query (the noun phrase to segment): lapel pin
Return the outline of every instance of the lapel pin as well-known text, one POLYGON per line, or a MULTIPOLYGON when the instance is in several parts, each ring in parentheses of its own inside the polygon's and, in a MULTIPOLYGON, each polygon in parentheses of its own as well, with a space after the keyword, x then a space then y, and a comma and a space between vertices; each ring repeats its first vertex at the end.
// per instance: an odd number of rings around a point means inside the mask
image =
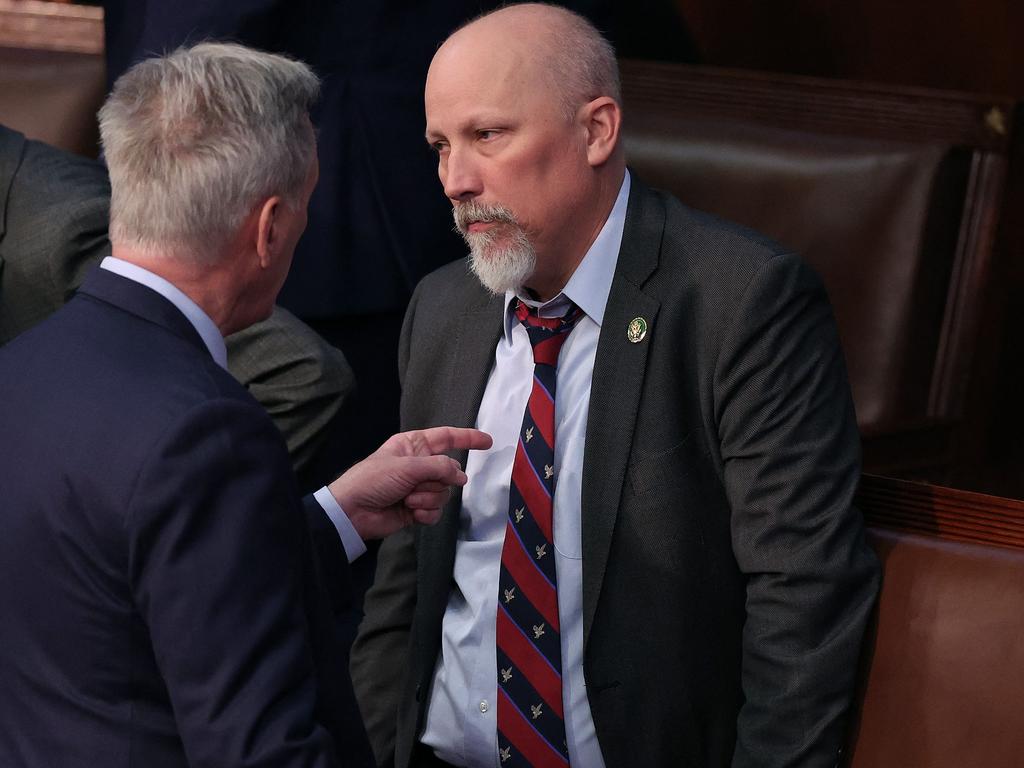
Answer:
POLYGON ((648 328, 646 320, 642 317, 635 317, 629 324, 627 328, 627 338, 632 343, 638 343, 645 338, 648 328))

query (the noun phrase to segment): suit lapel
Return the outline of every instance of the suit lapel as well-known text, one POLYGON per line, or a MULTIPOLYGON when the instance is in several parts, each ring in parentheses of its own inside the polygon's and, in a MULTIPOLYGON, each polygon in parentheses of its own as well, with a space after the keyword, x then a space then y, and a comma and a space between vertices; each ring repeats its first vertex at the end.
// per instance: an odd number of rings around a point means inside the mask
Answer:
MULTIPOLYGON (((473 284, 478 296, 454 305, 467 307, 452 324, 451 331, 452 338, 443 373, 443 380, 449 383, 436 423, 455 426, 474 427, 482 398, 494 359, 496 345, 503 330, 503 297, 487 294, 478 285, 473 284)), ((423 541, 432 540, 438 548, 437 555, 454 560, 461 504, 462 488, 454 488, 449 502, 438 524, 429 529, 423 529, 423 541)), ((466 450, 452 455, 464 468, 469 454, 466 450)))
POLYGON ((493 361, 497 344, 503 329, 503 297, 489 296, 484 302, 466 310, 456 322, 449 360, 450 382, 443 408, 445 423, 463 426, 475 426, 476 418, 493 361))
POLYGON ((600 333, 593 374, 585 448, 582 488, 583 618, 585 648, 589 636, 605 572, 631 447, 650 343, 657 330, 656 320, 661 302, 643 291, 643 285, 657 267, 665 216, 663 202, 633 177, 622 243, 600 333), (634 343, 628 339, 627 330, 632 320, 639 317, 646 321, 648 328, 645 339, 634 343))

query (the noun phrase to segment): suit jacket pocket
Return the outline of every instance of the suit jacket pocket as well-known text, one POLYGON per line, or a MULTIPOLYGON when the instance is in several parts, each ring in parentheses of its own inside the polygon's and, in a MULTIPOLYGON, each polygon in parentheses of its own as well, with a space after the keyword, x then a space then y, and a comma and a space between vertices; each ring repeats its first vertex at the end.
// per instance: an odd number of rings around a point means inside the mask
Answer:
POLYGON ((684 480, 705 459, 693 432, 689 432, 680 442, 667 449, 645 455, 633 461, 628 468, 628 477, 632 491, 637 497, 661 490, 677 489, 685 485, 684 480))

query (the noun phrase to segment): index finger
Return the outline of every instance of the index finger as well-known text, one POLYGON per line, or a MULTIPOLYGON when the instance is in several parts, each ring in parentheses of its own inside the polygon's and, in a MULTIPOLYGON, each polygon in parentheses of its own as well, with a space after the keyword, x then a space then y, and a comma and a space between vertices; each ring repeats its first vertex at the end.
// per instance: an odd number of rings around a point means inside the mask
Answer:
POLYGON ((422 443, 430 454, 446 453, 450 451, 473 450, 484 450, 490 448, 493 440, 489 434, 473 428, 460 428, 444 426, 425 429, 410 434, 415 444, 422 443))

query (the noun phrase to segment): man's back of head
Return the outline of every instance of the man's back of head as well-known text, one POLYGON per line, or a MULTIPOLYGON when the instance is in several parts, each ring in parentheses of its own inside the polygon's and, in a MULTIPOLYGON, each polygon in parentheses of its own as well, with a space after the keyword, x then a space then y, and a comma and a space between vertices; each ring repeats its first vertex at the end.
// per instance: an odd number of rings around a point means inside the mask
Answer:
POLYGON ((231 44, 203 43, 141 62, 119 78, 99 115, 102 142, 111 180, 111 212, 110 233, 114 256, 132 261, 167 278, 193 298, 226 334, 265 317, 289 266, 294 246, 305 225, 305 209, 316 178, 316 143, 308 113, 318 94, 320 82, 305 63, 231 44), (238 311, 226 304, 251 304, 238 311))
POLYGON ((118 80, 100 112, 101 139, 112 183, 111 240, 165 252, 176 245, 199 260, 213 258, 258 199, 278 192, 297 202, 307 169, 316 153, 306 116, 320 89, 316 77, 304 63, 230 44, 204 43, 140 62, 118 80))

